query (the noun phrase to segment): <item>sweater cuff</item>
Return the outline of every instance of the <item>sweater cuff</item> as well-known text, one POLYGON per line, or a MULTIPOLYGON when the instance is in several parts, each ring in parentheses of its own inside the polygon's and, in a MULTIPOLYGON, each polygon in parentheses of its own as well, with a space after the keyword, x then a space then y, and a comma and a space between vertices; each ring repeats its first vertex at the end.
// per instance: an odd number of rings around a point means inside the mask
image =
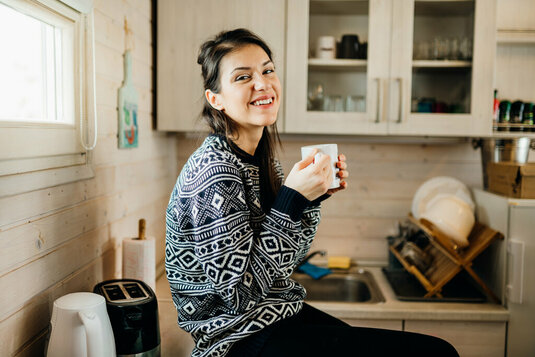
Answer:
POLYGON ((331 197, 331 194, 326 193, 324 194, 318 198, 312 201, 311 201, 309 206, 313 207, 314 206, 319 206, 321 202, 331 197))
POLYGON ((289 214, 293 221, 297 221, 301 219, 300 218, 305 208, 309 206, 311 202, 297 191, 288 187, 284 185, 280 187, 280 188, 273 204, 271 208, 283 213, 289 214))

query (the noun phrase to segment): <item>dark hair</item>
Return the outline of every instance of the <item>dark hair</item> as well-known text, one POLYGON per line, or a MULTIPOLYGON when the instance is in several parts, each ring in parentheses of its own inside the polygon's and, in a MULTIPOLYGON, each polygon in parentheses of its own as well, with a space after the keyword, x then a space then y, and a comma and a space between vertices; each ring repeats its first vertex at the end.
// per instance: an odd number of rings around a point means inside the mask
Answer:
MULTIPOLYGON (((220 80, 220 62, 227 54, 249 45, 256 45, 262 48, 272 61, 272 52, 266 43, 259 37, 247 29, 240 28, 234 30, 221 32, 212 39, 205 42, 201 45, 197 63, 201 65, 204 89, 208 89, 215 93, 219 93, 221 89, 220 80)), ((277 144, 280 145, 280 139, 275 123, 269 127, 264 127, 262 137, 256 152, 260 154, 260 172, 268 173, 266 178, 261 177, 261 183, 268 183, 260 188, 271 191, 264 193, 267 206, 271 207, 272 201, 282 184, 277 178, 274 162, 274 156, 277 144)), ((201 115, 208 125, 213 134, 224 135, 230 143, 230 137, 238 134, 236 122, 229 117, 224 111, 220 111, 214 108, 205 100, 201 115)))

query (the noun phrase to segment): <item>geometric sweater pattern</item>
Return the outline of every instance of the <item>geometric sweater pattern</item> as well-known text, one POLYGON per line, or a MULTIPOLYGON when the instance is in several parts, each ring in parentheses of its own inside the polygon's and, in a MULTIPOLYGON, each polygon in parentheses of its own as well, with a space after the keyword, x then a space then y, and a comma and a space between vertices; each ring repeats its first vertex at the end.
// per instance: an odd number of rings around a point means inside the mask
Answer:
MULTIPOLYGON (((234 343, 278 321, 294 315, 300 311, 306 294, 304 288, 289 277, 296 267, 305 257, 316 233, 320 218, 320 204, 312 203, 296 191, 285 186, 281 186, 269 211, 265 214, 261 208, 259 167, 254 161, 237 155, 223 136, 210 135, 188 160, 180 174, 171 195, 166 213, 166 231, 165 266, 174 304, 178 313, 178 325, 192 335, 195 345, 192 353, 193 357, 226 355, 234 343)), ((280 164, 276 162, 277 178, 283 183, 283 175, 280 164)))

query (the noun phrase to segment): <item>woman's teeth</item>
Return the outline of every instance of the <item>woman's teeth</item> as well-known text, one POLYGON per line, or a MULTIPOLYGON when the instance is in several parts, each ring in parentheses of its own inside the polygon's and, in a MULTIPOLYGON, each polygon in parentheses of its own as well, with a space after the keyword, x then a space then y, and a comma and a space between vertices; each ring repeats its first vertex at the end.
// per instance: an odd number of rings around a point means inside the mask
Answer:
POLYGON ((270 99, 260 100, 256 101, 252 103, 252 104, 256 106, 261 105, 271 104, 273 102, 273 98, 268 98, 270 99))

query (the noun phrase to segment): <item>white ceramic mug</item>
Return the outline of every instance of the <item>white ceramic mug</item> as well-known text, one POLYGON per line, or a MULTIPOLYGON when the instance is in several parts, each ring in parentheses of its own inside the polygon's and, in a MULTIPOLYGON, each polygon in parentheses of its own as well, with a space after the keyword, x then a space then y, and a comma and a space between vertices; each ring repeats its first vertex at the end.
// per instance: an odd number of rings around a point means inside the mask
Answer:
POLYGON ((315 156, 314 161, 318 160, 322 155, 329 155, 331 163, 333 169, 331 186, 328 188, 332 189, 340 187, 340 178, 336 175, 339 170, 336 166, 336 164, 338 161, 338 149, 337 144, 321 144, 319 145, 313 145, 301 147, 301 153, 302 159, 307 158, 314 149, 318 149, 318 152, 315 156))
POLYGON ((336 39, 332 36, 320 36, 317 40, 316 54, 316 58, 327 59, 331 59, 335 58, 336 52, 336 39))

